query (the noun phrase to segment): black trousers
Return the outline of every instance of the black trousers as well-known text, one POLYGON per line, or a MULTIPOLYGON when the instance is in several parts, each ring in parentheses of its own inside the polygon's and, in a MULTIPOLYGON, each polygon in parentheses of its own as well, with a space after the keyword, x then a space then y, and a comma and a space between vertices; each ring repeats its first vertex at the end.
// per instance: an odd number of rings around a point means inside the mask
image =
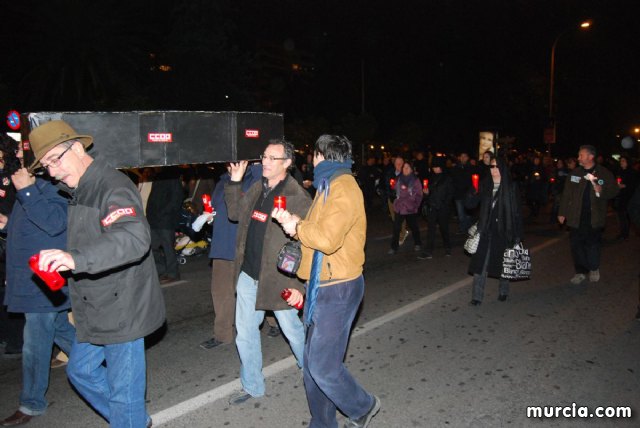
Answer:
POLYGON ((409 214, 403 215, 395 212, 394 224, 391 244, 391 248, 395 250, 399 249, 399 240, 402 224, 406 220, 407 224, 412 232, 412 236, 414 241, 414 245, 418 246, 422 246, 420 235, 418 223, 418 213, 413 214, 409 214))
POLYGON ((164 229, 150 229, 151 241, 151 247, 155 261, 158 275, 166 275, 174 279, 179 279, 179 273, 177 259, 174 248, 175 236, 174 230, 164 229))
POLYGON ((429 209, 427 213, 428 230, 427 235, 427 244, 426 249, 429 251, 433 251, 434 247, 436 232, 436 227, 440 227, 440 232, 442 237, 445 249, 451 249, 449 226, 450 213, 448 209, 433 210, 429 209))
POLYGON ((600 265, 601 251, 601 241, 603 230, 602 228, 595 229, 590 226, 584 226, 582 225, 578 228, 571 228, 570 233, 570 239, 571 251, 574 264, 575 272, 585 274, 591 271, 598 270, 600 265))

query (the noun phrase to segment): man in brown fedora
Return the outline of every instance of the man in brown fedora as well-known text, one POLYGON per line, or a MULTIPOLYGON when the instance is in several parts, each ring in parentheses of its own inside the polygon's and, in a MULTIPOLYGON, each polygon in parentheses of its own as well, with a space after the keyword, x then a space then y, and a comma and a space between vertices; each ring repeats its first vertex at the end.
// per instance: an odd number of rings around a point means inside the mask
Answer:
POLYGON ((40 251, 39 269, 69 271, 69 286, 77 333, 77 342, 72 348, 67 369, 69 379, 85 400, 114 427, 143 427, 152 425, 145 408, 146 367, 144 349, 144 337, 161 327, 165 319, 165 306, 153 259, 150 255, 150 230, 145 217, 139 192, 128 178, 99 159, 95 159, 85 151, 93 142, 92 136, 77 134, 73 128, 63 121, 50 121, 34 129, 29 136, 35 159, 29 169, 45 168, 69 195, 67 250, 49 249, 40 251))

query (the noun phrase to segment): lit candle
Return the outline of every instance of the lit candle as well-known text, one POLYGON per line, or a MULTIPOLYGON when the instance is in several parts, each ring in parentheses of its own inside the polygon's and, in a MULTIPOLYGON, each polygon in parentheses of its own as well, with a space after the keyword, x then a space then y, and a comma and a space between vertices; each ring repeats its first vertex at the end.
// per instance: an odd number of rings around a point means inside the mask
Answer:
POLYGON ((274 208, 280 208, 284 210, 286 210, 286 198, 287 197, 279 195, 281 196, 275 196, 274 199, 274 208))
POLYGON ((472 174, 471 179, 472 177, 472 183, 475 190, 477 193, 479 190, 479 175, 477 174, 472 174))
POLYGON ((391 190, 395 190, 396 183, 396 179, 395 178, 391 178, 389 182, 391 190))
POLYGON ((210 213, 214 212, 211 204, 211 197, 207 194, 203 194, 202 197, 203 207, 205 212, 210 213))
POLYGON ((424 179, 423 182, 423 190, 428 190, 428 185, 429 181, 428 179, 424 179))

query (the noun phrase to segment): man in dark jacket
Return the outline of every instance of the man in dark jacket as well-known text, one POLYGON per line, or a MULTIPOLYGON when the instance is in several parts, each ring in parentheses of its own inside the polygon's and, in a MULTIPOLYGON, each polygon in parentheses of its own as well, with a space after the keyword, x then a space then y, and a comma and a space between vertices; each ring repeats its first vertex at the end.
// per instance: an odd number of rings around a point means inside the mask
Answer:
POLYGON ((162 169, 158 168, 153 180, 153 185, 147 203, 146 214, 151 233, 151 246, 161 284, 170 282, 180 279, 177 260, 174 248, 175 234, 184 197, 179 175, 175 168, 167 167, 162 169))
POLYGON ((466 195, 472 190, 472 174, 474 174, 476 170, 469 162, 469 156, 466 152, 462 152, 458 157, 459 161, 453 168, 451 174, 453 180, 454 192, 454 198, 458 220, 460 233, 467 233, 467 232, 471 225, 471 218, 467 212, 464 205, 466 195))
POLYGON ((432 169, 433 173, 430 176, 427 189, 423 188, 423 192, 427 198, 426 202, 428 229, 427 236, 427 244, 425 250, 417 257, 420 259, 431 259, 433 252, 435 240, 436 228, 439 227, 442 237, 446 256, 451 256, 451 246, 449 229, 450 211, 451 203, 454 192, 453 180, 448 173, 444 172, 444 167, 446 163, 444 157, 434 157, 432 160, 432 169))
MULTIPOLYGON (((44 414, 48 405, 45 395, 48 388, 52 348, 55 342, 66 354, 70 352, 75 339, 75 328, 69 323, 68 315, 70 303, 66 286, 57 291, 50 291, 33 273, 29 268, 29 258, 44 248, 66 248, 67 200, 59 195, 56 187, 46 180, 34 177, 23 167, 11 174, 11 180, 17 192, 17 199, 9 217, 0 214, 0 228, 7 230, 7 291, 4 302, 11 313, 24 313, 26 321, 24 328, 24 340, 22 356, 22 369, 23 383, 19 409, 12 415, 0 422, 0 426, 16 426, 29 422, 33 417, 44 414)), ((17 156, 21 159, 23 154, 20 146, 17 156)))
POLYGON ((56 249, 40 251, 39 269, 70 271, 69 285, 78 341, 72 348, 67 370, 70 381, 87 402, 114 427, 143 427, 152 425, 145 408, 146 368, 143 338, 161 327, 165 319, 165 307, 153 259, 150 255, 150 237, 149 226, 143 212, 140 194, 131 180, 99 159, 94 159, 85 150, 93 141, 91 136, 77 134, 73 128, 63 121, 50 121, 34 129, 28 136, 36 158, 30 170, 41 166, 48 169, 50 175, 62 183, 71 197, 68 213, 67 251, 56 249))
MULTIPOLYGON (((0 229, 0 353, 3 358, 21 358, 23 343, 23 333, 25 321, 23 314, 13 314, 6 311, 6 306, 2 304, 5 295, 6 253, 6 231, 0 229)), ((0 214, 9 216, 16 198, 15 189, 11 180, 11 176, 21 165, 15 155, 18 143, 5 133, 0 133, 0 214)))
POLYGON ((287 276, 276 269, 278 252, 289 239, 278 224, 270 219, 276 195, 285 196, 287 209, 301 217, 305 216, 311 204, 309 193, 286 172, 294 160, 293 144, 280 140, 272 140, 261 157, 263 167, 262 180, 253 184, 246 193, 242 194, 241 181, 247 167, 246 161, 231 164, 231 180, 224 187, 229 219, 238 223, 234 276, 237 280, 236 293, 236 344, 241 362, 240 377, 243 389, 230 397, 229 404, 240 404, 253 397, 264 396, 265 384, 262 372, 262 358, 259 328, 266 310, 273 310, 282 331, 287 338, 300 367, 302 367, 304 346, 304 330, 296 309, 291 309, 279 294, 285 288, 302 289, 301 283, 294 277, 287 276))
POLYGON ((616 180, 612 173, 604 167, 595 163, 596 148, 589 145, 582 145, 579 150, 578 159, 580 166, 571 171, 563 190, 558 219, 561 224, 566 222, 570 229, 571 251, 574 263, 575 273, 570 282, 574 284, 581 284, 589 274, 589 282, 598 282, 601 276, 599 272, 602 234, 605 224, 608 200, 614 198, 619 191, 616 180))
POLYGON ((365 204, 366 211, 370 210, 373 205, 374 198, 376 194, 376 186, 381 176, 381 170, 377 167, 375 157, 371 156, 368 157, 365 165, 361 166, 360 170, 358 173, 358 179, 362 188, 365 204))
MULTIPOLYGON (((629 201, 628 206, 628 212, 632 222, 638 227, 640 228, 640 186, 637 186, 635 190, 633 195, 629 201)), ((638 310, 636 314, 636 319, 640 321, 640 280, 639 283, 639 295, 638 310)))
MULTIPOLYGON (((210 349, 223 344, 232 343, 234 336, 233 328, 235 313, 235 284, 237 277, 234 277, 234 262, 236 251, 237 222, 229 221, 227 207, 224 197, 224 186, 232 180, 228 171, 221 176, 211 196, 211 204, 215 212, 211 242, 211 249, 209 255, 212 261, 211 293, 215 316, 212 338, 200 344, 203 349, 210 349)), ((262 166, 257 164, 249 167, 242 181, 242 192, 245 193, 255 182, 260 181, 262 174, 262 166)), ((226 167, 230 172, 230 164, 226 167)))

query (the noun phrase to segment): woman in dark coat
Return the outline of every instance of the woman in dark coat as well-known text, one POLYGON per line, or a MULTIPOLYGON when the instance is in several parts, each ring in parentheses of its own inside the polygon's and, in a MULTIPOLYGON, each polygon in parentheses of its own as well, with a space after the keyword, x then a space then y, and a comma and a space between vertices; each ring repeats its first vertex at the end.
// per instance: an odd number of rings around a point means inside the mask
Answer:
POLYGON ((522 224, 521 203, 518 189, 510 177, 508 167, 504 161, 491 154, 491 160, 489 168, 490 174, 483 179, 480 185, 479 193, 470 198, 470 205, 474 206, 480 203, 480 211, 478 223, 478 230, 480 234, 480 239, 476 253, 472 257, 469 268, 469 273, 473 275, 473 289, 471 305, 480 305, 483 299, 487 275, 499 279, 499 301, 505 301, 509 291, 509 281, 501 278, 503 255, 506 248, 512 247, 521 240, 523 229, 522 224))

